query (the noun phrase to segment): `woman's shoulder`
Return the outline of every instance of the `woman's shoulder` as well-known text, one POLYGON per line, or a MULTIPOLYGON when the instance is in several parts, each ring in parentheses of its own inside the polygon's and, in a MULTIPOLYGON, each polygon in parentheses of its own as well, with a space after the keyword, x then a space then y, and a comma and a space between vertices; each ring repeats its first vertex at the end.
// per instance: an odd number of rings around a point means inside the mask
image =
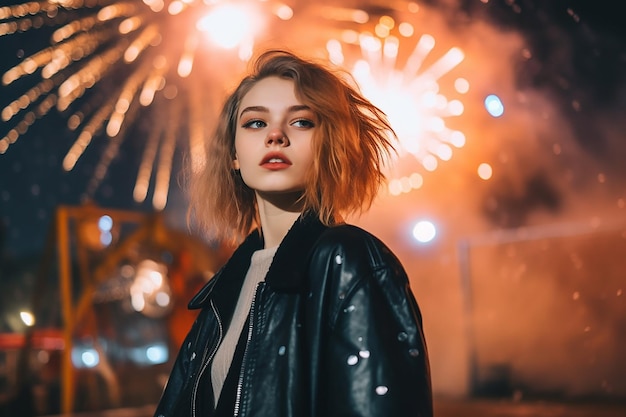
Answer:
POLYGON ((327 256, 332 256, 336 262, 343 260, 349 262, 362 262, 366 261, 371 267, 382 267, 399 264, 398 259, 388 246, 372 233, 358 226, 345 223, 328 227, 320 237, 315 245, 317 250, 322 252, 327 256))
POLYGON ((352 245, 355 244, 367 244, 384 245, 377 237, 368 231, 356 225, 345 223, 338 223, 340 224, 333 225, 327 228, 321 236, 319 242, 325 244, 343 245, 348 244, 352 245))
POLYGON ((319 289, 319 294, 328 292, 330 300, 338 300, 339 304, 334 305, 331 316, 335 317, 349 294, 355 294, 356 290, 360 288, 369 291, 382 291, 387 295, 397 289, 396 293, 400 294, 408 284, 408 277, 404 268, 399 260, 391 250, 375 235, 357 226, 345 224, 330 227, 324 231, 317 241, 308 263, 308 271, 312 288, 319 289), (368 282, 374 285, 363 285, 368 282))

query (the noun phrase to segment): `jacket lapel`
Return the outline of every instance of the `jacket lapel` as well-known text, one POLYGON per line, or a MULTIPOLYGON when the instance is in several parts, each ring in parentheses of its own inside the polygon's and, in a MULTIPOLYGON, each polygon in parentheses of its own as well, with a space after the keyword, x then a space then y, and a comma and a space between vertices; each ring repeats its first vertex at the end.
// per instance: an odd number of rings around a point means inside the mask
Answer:
POLYGON ((188 309, 198 309, 207 306, 213 292, 219 293, 219 297, 214 297, 214 301, 218 309, 222 311, 223 304, 234 307, 245 276, 249 267, 253 252, 262 248, 262 240, 257 230, 253 231, 235 251, 227 262, 191 300, 188 305, 188 309))

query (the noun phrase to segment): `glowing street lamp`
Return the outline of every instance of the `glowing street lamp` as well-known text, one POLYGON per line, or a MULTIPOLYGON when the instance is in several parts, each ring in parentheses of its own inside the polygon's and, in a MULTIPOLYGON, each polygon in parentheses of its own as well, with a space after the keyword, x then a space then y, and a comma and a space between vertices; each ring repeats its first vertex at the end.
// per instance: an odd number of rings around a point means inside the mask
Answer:
POLYGON ((28 327, 32 327, 35 323, 35 319, 34 315, 30 312, 26 311, 21 311, 20 313, 20 317, 23 323, 28 327))

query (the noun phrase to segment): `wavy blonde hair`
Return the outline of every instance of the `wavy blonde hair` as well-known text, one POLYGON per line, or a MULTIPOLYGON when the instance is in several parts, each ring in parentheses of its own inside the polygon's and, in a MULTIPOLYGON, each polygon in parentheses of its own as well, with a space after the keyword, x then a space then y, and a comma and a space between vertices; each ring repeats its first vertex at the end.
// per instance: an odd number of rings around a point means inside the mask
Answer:
POLYGON ((250 74, 244 78, 225 102, 212 137, 206 148, 205 163, 200 171, 191 175, 189 190, 189 214, 205 232, 218 239, 236 241, 248 234, 253 227, 259 226, 258 213, 254 191, 245 184, 238 172, 233 169, 235 135, 238 111, 242 99, 259 80, 272 76, 293 80, 297 97, 317 115, 316 131, 313 140, 314 164, 308 176, 302 198, 303 210, 316 213, 323 224, 332 224, 335 219, 347 214, 360 213, 369 208, 385 179, 383 165, 393 147, 390 138, 394 133, 384 113, 362 96, 360 92, 348 82, 344 74, 312 61, 306 60, 286 51, 271 50, 261 54, 255 62, 250 74))

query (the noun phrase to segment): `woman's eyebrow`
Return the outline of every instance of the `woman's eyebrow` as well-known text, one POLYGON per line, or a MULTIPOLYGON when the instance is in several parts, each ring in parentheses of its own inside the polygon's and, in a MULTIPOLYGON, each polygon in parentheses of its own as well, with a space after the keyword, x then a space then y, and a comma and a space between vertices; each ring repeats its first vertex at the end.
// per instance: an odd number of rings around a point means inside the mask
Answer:
MULTIPOLYGON (((270 112, 268 108, 264 106, 251 106, 244 108, 241 112, 239 117, 241 118, 245 113, 250 112, 266 112, 264 113, 270 112)), ((288 108, 288 112, 290 113, 300 111, 308 111, 312 109, 308 106, 306 105, 293 105, 288 108)))
POLYGON ((269 112, 269 110, 267 107, 261 106, 250 106, 245 108, 241 111, 241 112, 239 117, 241 118, 246 112, 251 112, 255 111, 260 112, 269 112))
POLYGON ((311 110, 311 108, 309 106, 305 105, 293 105, 295 106, 291 106, 288 110, 289 112, 306 111, 311 110))

